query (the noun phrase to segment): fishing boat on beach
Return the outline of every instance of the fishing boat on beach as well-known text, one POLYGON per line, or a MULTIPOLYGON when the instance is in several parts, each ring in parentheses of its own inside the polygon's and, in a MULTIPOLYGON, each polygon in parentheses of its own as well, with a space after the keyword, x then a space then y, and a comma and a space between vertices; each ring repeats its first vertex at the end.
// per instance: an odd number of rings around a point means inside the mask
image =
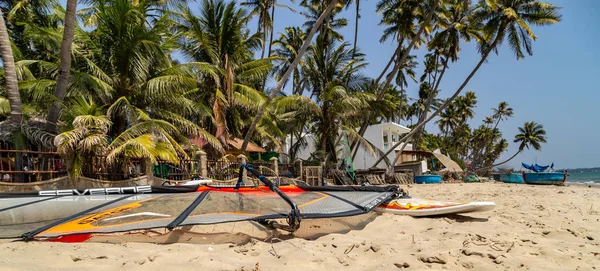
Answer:
POLYGON ((541 166, 536 164, 530 165, 523 163, 522 162, 522 166, 531 172, 522 172, 523 179, 526 184, 545 185, 563 185, 566 180, 568 173, 567 171, 547 172, 548 168, 553 169, 554 164, 547 166, 541 166))
POLYGON ((511 183, 522 184, 524 183, 523 174, 521 173, 501 173, 499 177, 500 181, 504 183, 511 183))

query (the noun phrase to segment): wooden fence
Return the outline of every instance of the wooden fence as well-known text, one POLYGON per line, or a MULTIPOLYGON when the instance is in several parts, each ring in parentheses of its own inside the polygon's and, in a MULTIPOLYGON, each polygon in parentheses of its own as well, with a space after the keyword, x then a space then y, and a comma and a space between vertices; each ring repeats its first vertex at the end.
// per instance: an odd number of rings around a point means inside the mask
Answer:
MULTIPOLYGON (((239 177, 240 162, 246 162, 245 157, 241 156, 234 160, 224 159, 209 159, 203 152, 198 158, 181 160, 177 163, 161 161, 148 166, 143 159, 129 159, 125 161, 118 161, 112 164, 107 163, 105 156, 85 157, 82 166, 82 176, 89 178, 105 181, 119 181, 134 178, 145 175, 152 175, 159 178, 171 180, 189 180, 196 176, 217 180, 231 180, 239 177)), ((67 163, 57 152, 45 152, 25 150, 0 150, 0 181, 11 183, 24 183, 37 182, 60 177, 67 176, 67 163)), ((281 163, 275 158, 270 161, 250 161, 250 163, 265 176, 300 177, 303 173, 301 163, 281 163)), ((252 177, 245 172, 244 176, 252 177)))
POLYGON ((239 172, 240 163, 237 161, 231 161, 227 159, 207 159, 207 165, 206 163, 207 172, 207 176, 209 179, 220 180, 230 180, 236 178, 238 178, 239 172))
POLYGON ((57 152, 44 152, 25 150, 0 150, 0 176, 2 182, 9 182, 24 183, 35 182, 48 179, 65 176, 67 173, 64 159, 61 158, 57 152))
POLYGON ((322 175, 323 177, 322 166, 307 166, 305 167, 304 168, 304 174, 303 172, 304 179, 306 183, 312 186, 319 186, 323 184, 322 175))
POLYGON ((173 180, 188 180, 197 175, 201 175, 201 161, 197 159, 187 159, 181 160, 177 164, 165 161, 159 161, 155 164, 152 165, 153 176, 164 179, 173 180))
POLYGON ((83 163, 82 170, 82 174, 84 177, 106 181, 117 181, 124 180, 141 176, 145 174, 143 161, 140 159, 131 159, 126 162, 122 161, 111 164, 107 163, 106 156, 96 156, 94 157, 90 157, 83 163))

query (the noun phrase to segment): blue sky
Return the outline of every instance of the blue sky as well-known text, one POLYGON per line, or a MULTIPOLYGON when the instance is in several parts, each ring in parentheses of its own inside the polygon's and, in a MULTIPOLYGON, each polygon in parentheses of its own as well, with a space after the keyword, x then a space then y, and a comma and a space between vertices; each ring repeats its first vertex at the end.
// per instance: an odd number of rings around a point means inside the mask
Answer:
MULTIPOLYGON (((597 108, 600 102, 600 92, 593 82, 595 76, 600 76, 600 54, 596 48, 600 41, 597 28, 600 24, 600 18, 595 16, 593 12, 600 9, 600 1, 590 0, 548 0, 548 2, 561 7, 562 22, 549 27, 537 27, 533 29, 539 39, 533 44, 534 55, 518 61, 507 46, 501 48, 498 56, 492 55, 464 90, 473 90, 479 96, 475 119, 470 122, 472 126, 478 126, 484 117, 492 114, 490 109, 502 101, 508 102, 514 110, 515 116, 499 125, 504 137, 510 141, 509 150, 502 155, 501 160, 508 158, 518 150, 518 146, 511 140, 525 121, 535 121, 542 124, 547 131, 548 143, 544 145, 542 151, 527 150, 511 161, 508 165, 518 168, 521 162, 532 162, 535 158, 539 164, 555 163, 556 168, 587 167, 600 166, 599 156, 600 146, 596 140, 600 131, 600 115, 597 108)), ((382 44, 378 42, 383 28, 377 25, 381 17, 375 12, 376 1, 361 1, 361 19, 359 23, 359 48, 366 55, 369 65, 365 71, 366 75, 374 77, 378 76, 396 47, 391 43, 382 44)), ((444 98, 450 96, 457 88, 480 59, 474 44, 464 44, 458 62, 451 64, 442 84, 440 96, 444 98)), ((285 9, 277 9, 275 17, 275 31, 276 35, 286 26, 301 26, 305 20, 299 13, 295 14, 285 9)), ((339 15, 348 18, 349 25, 340 31, 349 42, 353 39, 354 19, 354 5, 349 10, 339 15)), ((417 96, 417 85, 412 83, 407 92, 412 98, 417 96)), ((436 125, 432 123, 427 126, 428 131, 437 131, 436 125)), ((297 5, 284 1, 284 3, 301 10, 297 5)), ((424 54, 423 50, 414 52, 420 57, 424 54)), ((254 20, 250 25, 253 29, 257 26, 254 20)), ((419 74, 423 68, 418 68, 419 74)))

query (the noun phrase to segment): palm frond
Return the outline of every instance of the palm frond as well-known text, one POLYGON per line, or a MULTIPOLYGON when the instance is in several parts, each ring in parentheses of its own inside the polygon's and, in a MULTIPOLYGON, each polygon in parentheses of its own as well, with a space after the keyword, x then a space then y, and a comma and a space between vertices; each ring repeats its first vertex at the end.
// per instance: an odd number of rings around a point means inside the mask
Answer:
POLYGON ((118 116, 124 119, 127 123, 127 125, 131 125, 135 124, 138 116, 137 112, 135 108, 129 101, 126 97, 122 96, 115 101, 107 110, 107 115, 111 118, 118 116))

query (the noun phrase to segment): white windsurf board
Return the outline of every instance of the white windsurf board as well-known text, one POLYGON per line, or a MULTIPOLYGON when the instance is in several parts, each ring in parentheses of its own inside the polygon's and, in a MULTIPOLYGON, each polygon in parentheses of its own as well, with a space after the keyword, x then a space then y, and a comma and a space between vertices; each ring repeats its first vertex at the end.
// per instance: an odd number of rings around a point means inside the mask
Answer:
POLYGON ((398 198, 380 205, 374 209, 375 211, 395 214, 415 216, 429 216, 451 214, 456 214, 488 211, 494 209, 496 205, 494 202, 467 202, 463 203, 438 201, 429 199, 413 198, 398 198))

